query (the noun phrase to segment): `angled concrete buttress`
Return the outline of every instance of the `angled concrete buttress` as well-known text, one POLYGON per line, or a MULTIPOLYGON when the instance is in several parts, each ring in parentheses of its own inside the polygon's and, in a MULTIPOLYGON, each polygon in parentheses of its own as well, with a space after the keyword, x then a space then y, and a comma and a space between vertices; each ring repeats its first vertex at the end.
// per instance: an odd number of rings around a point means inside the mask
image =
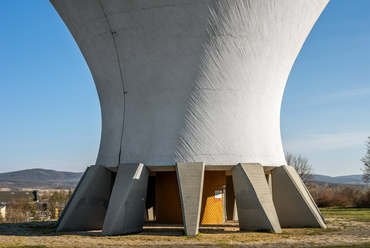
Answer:
POLYGON ((184 226, 185 235, 190 236, 196 236, 198 232, 199 228, 200 217, 204 177, 205 163, 201 162, 197 162, 193 163, 176 163, 176 169, 178 182, 180 194, 182 210, 184 226))
POLYGON ((260 164, 249 163, 247 164, 242 163, 235 166, 232 170, 232 174, 238 214, 240 230, 243 231, 270 230, 276 233, 280 233, 282 232, 272 199, 272 195, 268 186, 263 168, 260 164))
POLYGON ((66 212, 67 212, 70 205, 73 200, 74 197, 79 190, 80 185, 88 171, 90 167, 87 167, 87 168, 80 179, 78 183, 73 191, 72 196, 71 194, 70 198, 64 208, 57 221, 56 226, 58 227, 66 212))
POLYGON ((310 196, 303 182, 294 168, 295 167, 283 165, 272 170, 273 190, 273 198, 275 207, 282 227, 318 227, 327 228, 320 212, 310 196))
POLYGON ((110 197, 111 187, 113 180, 113 172, 103 166, 97 165, 89 167, 80 181, 79 185, 74 195, 70 200, 67 208, 63 215, 61 215, 58 221, 59 223, 57 231, 67 231, 90 230, 102 229, 110 197))
POLYGON ((102 230, 102 235, 114 235, 136 233, 142 231, 144 222, 145 204, 149 172, 143 163, 134 163, 132 164, 123 164, 119 165, 114 186, 112 192, 111 198, 102 230))

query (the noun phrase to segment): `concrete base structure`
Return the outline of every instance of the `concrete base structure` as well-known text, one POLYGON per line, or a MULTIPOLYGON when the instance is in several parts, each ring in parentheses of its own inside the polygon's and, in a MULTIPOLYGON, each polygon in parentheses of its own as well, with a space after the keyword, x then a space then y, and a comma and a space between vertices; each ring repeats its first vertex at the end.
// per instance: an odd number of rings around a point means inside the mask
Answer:
POLYGON ((170 224, 183 223, 185 235, 190 236, 196 236, 205 211, 221 212, 225 217, 227 212, 230 219, 239 219, 240 231, 249 231, 270 230, 276 233, 281 233, 281 227, 319 227, 326 228, 324 219, 298 174, 292 166, 264 167, 256 163, 241 163, 235 166, 208 166, 202 163, 179 163, 175 166, 146 166, 142 163, 132 164, 122 164, 117 168, 108 169, 102 166, 94 166, 88 167, 66 207, 58 221, 58 231, 94 230, 102 228, 102 235, 115 235, 135 233, 142 231, 145 215, 147 220, 170 224), (222 187, 212 187, 214 180, 204 180, 207 173, 224 177, 225 186, 222 192, 222 187), (167 209, 156 207, 157 201, 164 202, 167 198, 167 209), (157 180, 157 190, 147 190, 149 180, 153 186, 157 180), (229 201, 236 200, 236 204, 227 204, 223 193, 227 192, 229 201), (163 215, 171 213, 173 217, 163 219, 163 215), (153 212, 150 218, 146 212, 149 208, 153 212), (216 203, 225 207, 215 209, 216 203), (173 191, 180 195, 166 194, 173 191), (163 180, 169 176, 173 178, 168 181, 163 180), (213 189, 209 192, 205 193, 207 187, 213 189), (169 186, 171 191, 165 191, 169 186), (210 196, 212 190, 216 192, 210 196), (157 214, 159 219, 154 219, 157 214), (214 203, 209 207, 210 202, 214 203))
POLYGON ((118 168, 118 170, 113 189, 102 231, 102 235, 110 235, 125 234, 141 232, 143 228, 145 208, 147 187, 149 172, 143 164, 121 164, 118 168))
POLYGON ((232 170, 234 189, 238 212, 240 231, 270 230, 276 233, 280 233, 282 232, 280 227, 278 217, 275 210, 270 191, 263 168, 260 164, 237 164, 232 170))
POLYGON ((326 228, 325 222, 320 212, 301 179, 293 166, 281 166, 272 170, 273 187, 272 188, 274 204, 282 227, 319 227, 326 228))

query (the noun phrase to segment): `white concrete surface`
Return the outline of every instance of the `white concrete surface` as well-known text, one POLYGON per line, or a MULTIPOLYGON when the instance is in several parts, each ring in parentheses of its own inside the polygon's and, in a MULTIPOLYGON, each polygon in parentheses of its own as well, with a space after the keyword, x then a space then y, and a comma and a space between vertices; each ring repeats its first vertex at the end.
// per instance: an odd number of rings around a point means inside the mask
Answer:
POLYGON ((149 172, 143 164, 122 164, 119 165, 108 208, 102 231, 102 235, 117 235, 141 232, 143 228, 145 208, 147 187, 149 172))
POLYGON ((121 163, 143 163, 147 165, 172 165, 177 162, 193 162, 202 161, 209 165, 234 165, 240 162, 258 162, 264 165, 280 165, 285 163, 280 134, 280 107, 287 78, 298 53, 312 27, 329 0, 173 0, 50 0, 68 27, 80 48, 88 64, 94 79, 100 99, 102 115, 102 132, 100 148, 96 164, 107 166, 116 166, 121 163))
POLYGON ((273 199, 277 214, 278 214, 279 220, 282 227, 318 227, 327 228, 320 212, 316 205, 311 198, 303 182, 296 171, 293 166, 281 166, 272 170, 273 194, 273 199))
POLYGON ((185 235, 190 236, 195 236, 198 234, 199 228, 201 208, 203 190, 204 174, 205 164, 200 162, 196 163, 177 163, 176 166, 177 177, 179 188, 182 210, 183 219, 184 225, 184 229, 185 235))
POLYGON ((275 210, 269 187, 266 180, 263 168, 260 164, 243 164, 245 163, 236 165, 232 170, 232 174, 235 194, 240 231, 247 231, 270 230, 276 233, 282 233, 278 217, 275 210))

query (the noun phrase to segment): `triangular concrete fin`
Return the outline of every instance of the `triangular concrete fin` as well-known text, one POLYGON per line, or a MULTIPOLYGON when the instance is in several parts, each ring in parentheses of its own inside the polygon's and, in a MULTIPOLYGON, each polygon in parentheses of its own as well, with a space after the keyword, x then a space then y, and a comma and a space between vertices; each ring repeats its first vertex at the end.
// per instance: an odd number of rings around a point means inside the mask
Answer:
POLYGON ((318 227, 327 228, 320 212, 305 186, 303 182, 294 168, 295 167, 283 165, 272 170, 273 194, 273 198, 275 207, 282 227, 318 227))
POLYGON ((272 199, 272 197, 264 172, 263 167, 259 164, 244 164, 239 164, 233 167, 232 172, 235 196, 236 198, 238 214, 240 230, 245 231, 270 230, 276 233, 280 233, 282 232, 272 199))
POLYGON ((100 165, 95 165, 88 168, 70 202, 67 209, 60 220, 57 231, 73 231, 92 230, 101 229, 103 225, 110 197, 111 185, 113 174, 111 171, 100 165))
POLYGON ((87 171, 91 168, 89 167, 88 166, 80 179, 68 201, 59 217, 57 221, 56 226, 58 227, 60 223, 64 217, 65 213, 69 210, 68 209, 76 194, 76 192, 79 192, 79 188, 87 173, 87 171))

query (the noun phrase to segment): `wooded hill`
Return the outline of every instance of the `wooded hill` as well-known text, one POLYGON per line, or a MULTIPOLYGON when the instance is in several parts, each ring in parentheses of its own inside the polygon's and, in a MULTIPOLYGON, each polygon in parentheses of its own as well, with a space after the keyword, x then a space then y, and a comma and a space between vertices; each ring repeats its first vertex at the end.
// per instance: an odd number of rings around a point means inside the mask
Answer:
POLYGON ((364 184, 364 182, 362 180, 362 175, 354 175, 342 176, 332 177, 323 175, 315 174, 314 176, 314 180, 318 182, 330 183, 339 184, 354 184, 352 185, 359 184, 364 184))
POLYGON ((73 172, 65 172, 52 170, 40 169, 29 169, 25 170, 17 171, 5 173, 0 173, 0 188, 9 188, 13 189, 22 188, 39 188, 62 189, 73 189, 77 184, 83 173, 81 172, 77 173, 73 172))

